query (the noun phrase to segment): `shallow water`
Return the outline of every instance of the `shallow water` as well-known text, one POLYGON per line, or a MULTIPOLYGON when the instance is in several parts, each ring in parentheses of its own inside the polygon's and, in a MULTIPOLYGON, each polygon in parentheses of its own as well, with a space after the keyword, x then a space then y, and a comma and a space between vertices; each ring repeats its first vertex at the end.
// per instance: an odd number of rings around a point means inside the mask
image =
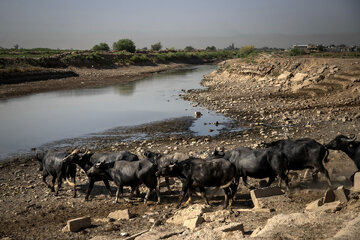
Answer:
POLYGON ((0 101, 0 158, 16 152, 27 151, 33 147, 37 147, 43 144, 62 139, 76 137, 103 131, 112 128, 122 126, 130 126, 184 116, 194 116, 194 111, 200 111, 203 115, 195 121, 191 129, 197 135, 215 135, 223 126, 210 125, 205 123, 223 122, 229 120, 220 115, 197 107, 193 107, 191 102, 185 101, 178 96, 183 89, 201 88, 200 83, 204 75, 214 70, 216 66, 198 66, 196 67, 157 74, 139 81, 130 82, 103 88, 82 89, 58 91, 37 94, 0 101), (209 133, 209 129, 215 130, 209 133))

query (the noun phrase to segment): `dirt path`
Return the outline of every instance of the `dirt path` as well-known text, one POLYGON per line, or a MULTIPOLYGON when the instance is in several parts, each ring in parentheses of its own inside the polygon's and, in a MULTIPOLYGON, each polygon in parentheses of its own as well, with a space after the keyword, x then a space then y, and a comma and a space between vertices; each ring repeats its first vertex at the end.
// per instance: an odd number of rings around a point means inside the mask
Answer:
MULTIPOLYGON (((308 59, 296 58, 270 59, 265 56, 253 63, 237 60, 225 61, 218 70, 205 77, 202 84, 209 89, 185 92, 183 97, 234 119, 239 127, 247 127, 244 131, 223 133, 215 137, 195 137, 187 130, 191 123, 191 119, 178 119, 135 127, 124 133, 147 133, 150 139, 121 142, 115 132, 112 137, 96 139, 93 150, 111 151, 126 150, 139 154, 145 149, 162 152, 168 154, 179 152, 201 157, 205 157, 217 146, 224 146, 227 150, 239 146, 255 147, 258 143, 287 138, 311 137, 322 143, 326 143, 340 133, 346 135, 355 134, 360 138, 360 97, 358 75, 359 64, 357 59, 308 59), (302 80, 294 80, 298 73, 307 74, 302 80), (281 76, 286 71, 291 72, 292 77, 281 76)), ((132 234, 150 229, 154 222, 161 225, 153 231, 164 232, 179 229, 173 225, 169 225, 165 222, 179 211, 175 207, 179 195, 180 185, 178 181, 173 185, 171 195, 165 188, 161 189, 164 201, 157 206, 152 202, 147 207, 140 200, 133 200, 130 204, 122 199, 119 204, 113 204, 102 183, 97 183, 90 202, 83 201, 87 184, 86 174, 78 170, 78 182, 79 196, 72 199, 72 189, 66 185, 56 198, 41 181, 41 173, 37 171, 37 162, 24 156, 12 162, 0 163, 0 219, 0 236, 15 239, 123 239, 122 233, 132 234), (62 231, 67 220, 81 216, 91 216, 93 226, 77 233, 62 231), (128 209, 135 216, 130 220, 115 221, 106 218, 109 213, 119 209, 128 209)), ((324 177, 320 176, 319 184, 303 180, 304 170, 292 175, 291 190, 282 201, 275 203, 273 212, 244 212, 239 210, 252 207, 248 188, 241 186, 235 202, 231 209, 225 211, 225 217, 220 216, 210 223, 204 223, 194 230, 183 229, 173 235, 168 235, 165 239, 187 239, 211 237, 214 229, 232 222, 240 222, 244 224, 246 239, 256 229, 265 225, 272 218, 267 227, 272 229, 267 236, 271 239, 322 239, 331 238, 345 230, 351 235, 344 239, 354 239, 355 230, 346 225, 357 221, 360 211, 360 202, 355 195, 347 205, 334 212, 304 213, 305 206, 310 202, 323 196, 327 188, 324 177)), ((356 169, 354 163, 342 152, 330 151, 330 161, 325 165, 335 186, 343 185, 348 188, 352 186, 348 178, 356 169)), ((220 213, 223 197, 211 198, 211 212, 220 213)), ((202 199, 194 197, 194 203, 203 203, 202 199)), ((251 179, 249 183, 257 185, 259 181, 251 179)), ((96 80, 96 76, 90 78, 92 82, 96 80)))

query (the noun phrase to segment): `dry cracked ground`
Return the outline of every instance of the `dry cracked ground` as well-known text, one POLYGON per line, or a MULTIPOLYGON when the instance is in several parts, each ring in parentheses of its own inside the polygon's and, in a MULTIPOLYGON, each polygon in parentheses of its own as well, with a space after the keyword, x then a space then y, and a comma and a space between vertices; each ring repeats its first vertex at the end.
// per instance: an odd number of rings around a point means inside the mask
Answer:
MULTIPOLYGON (((57 198, 41 182, 41 173, 37 171, 38 166, 36 161, 27 157, 20 158, 15 161, 0 164, 0 204, 1 210, 0 237, 11 239, 124 239, 134 234, 146 231, 135 239, 232 239, 245 238, 266 239, 358 239, 360 216, 360 201, 357 193, 350 193, 348 202, 342 202, 331 208, 315 208, 315 210, 304 210, 308 204, 324 196, 328 185, 321 174, 319 181, 314 183, 305 177, 305 171, 291 172, 291 189, 283 195, 271 198, 271 210, 252 210, 253 205, 248 188, 241 186, 231 209, 221 210, 223 197, 210 197, 211 206, 204 206, 201 197, 195 197, 190 205, 181 209, 175 207, 179 196, 180 184, 177 180, 169 192, 166 188, 161 188, 163 202, 158 205, 151 201, 145 206, 140 199, 134 199, 128 202, 122 199, 119 204, 113 204, 102 183, 97 183, 90 202, 83 201, 87 184, 86 174, 78 170, 78 198, 72 198, 72 190, 66 184, 57 198), (67 220, 90 215, 93 225, 78 232, 71 232, 64 230, 67 220), (127 208, 131 214, 130 219, 121 220, 108 218, 109 213, 127 208), (183 226, 184 222, 189 224, 190 228, 183 226), (238 227, 242 223, 244 232, 238 227), (194 218, 198 218, 195 223, 191 222, 194 218)), ((227 149, 243 146, 255 147, 262 142, 268 142, 279 139, 309 137, 313 138, 321 143, 326 143, 339 134, 359 136, 360 120, 360 59, 314 58, 275 58, 268 55, 262 55, 253 60, 234 59, 220 63, 217 70, 205 76, 202 83, 208 89, 200 90, 192 90, 182 94, 182 97, 195 103, 222 113, 234 120, 233 125, 243 131, 226 131, 215 137, 196 137, 185 131, 192 121, 188 119, 171 120, 138 127, 134 131, 144 132, 154 136, 145 141, 118 142, 118 138, 98 139, 101 144, 94 151, 108 151, 127 150, 140 154, 145 149, 169 154, 182 153, 194 156, 206 157, 217 146, 223 146, 227 149), (174 134, 174 132, 185 132, 185 134, 174 134)), ((342 185, 349 190, 352 186, 349 178, 356 170, 354 163, 342 152, 330 151, 329 162, 325 164, 335 188, 342 185)), ((258 185, 260 181, 251 179, 250 184, 258 185)))

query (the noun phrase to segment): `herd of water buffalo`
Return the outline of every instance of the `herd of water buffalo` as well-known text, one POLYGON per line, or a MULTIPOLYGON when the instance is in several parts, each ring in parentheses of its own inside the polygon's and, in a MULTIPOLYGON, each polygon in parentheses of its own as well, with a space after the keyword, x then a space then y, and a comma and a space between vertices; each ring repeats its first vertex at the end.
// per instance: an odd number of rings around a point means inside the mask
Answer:
POLYGON ((211 157, 205 159, 190 157, 182 157, 185 155, 174 155, 168 156, 153 152, 145 152, 144 157, 140 160, 137 155, 126 151, 111 153, 106 153, 75 150, 71 152, 59 151, 37 152, 36 157, 40 163, 40 169, 43 173, 43 180, 48 186, 57 195, 64 178, 74 187, 74 197, 76 197, 76 187, 75 182, 76 164, 86 172, 89 182, 85 200, 88 200, 95 181, 103 181, 110 195, 112 195, 110 188, 109 181, 114 181, 117 187, 115 203, 123 192, 123 186, 131 186, 131 197, 135 191, 139 194, 138 187, 143 183, 148 189, 145 198, 146 203, 152 190, 156 190, 157 202, 161 202, 159 187, 160 177, 164 177, 168 184, 168 177, 178 177, 182 183, 182 193, 178 205, 179 207, 187 195, 189 203, 191 199, 191 191, 199 190, 202 196, 208 205, 208 200, 205 193, 205 187, 219 187, 223 189, 225 194, 224 208, 229 205, 229 200, 233 198, 236 193, 241 176, 245 186, 252 188, 247 183, 247 177, 260 178, 268 178, 267 187, 278 177, 285 182, 287 189, 289 181, 287 177, 289 170, 302 170, 308 168, 314 169, 313 175, 315 179, 318 172, 324 173, 330 187, 331 185, 329 175, 323 163, 328 161, 329 149, 342 150, 355 162, 358 172, 360 168, 360 142, 356 140, 356 136, 348 137, 340 135, 324 146, 311 138, 305 138, 293 140, 287 139, 263 144, 255 149, 241 147, 227 151, 215 149, 211 157), (50 175, 52 176, 52 185, 47 183, 45 178, 50 175), (57 188, 54 187, 57 181, 57 188))

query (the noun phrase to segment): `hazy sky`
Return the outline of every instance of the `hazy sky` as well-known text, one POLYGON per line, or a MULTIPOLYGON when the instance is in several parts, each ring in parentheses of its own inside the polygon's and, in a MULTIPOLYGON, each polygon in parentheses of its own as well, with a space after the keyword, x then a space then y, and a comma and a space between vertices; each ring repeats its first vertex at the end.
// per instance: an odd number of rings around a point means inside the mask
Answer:
POLYGON ((252 44, 258 47, 266 46, 287 48, 293 44, 311 43, 360 45, 360 0, 180 0, 102 0, 0 0, 0 47, 12 47, 18 43, 20 47, 29 48, 37 47, 87 49, 100 42, 107 42, 111 48, 113 42, 123 38, 129 38, 133 40, 138 48, 147 47, 156 42, 161 41, 163 47, 183 48, 189 45, 200 49, 213 44, 218 48, 223 48, 233 43, 238 47, 248 44, 252 44))

